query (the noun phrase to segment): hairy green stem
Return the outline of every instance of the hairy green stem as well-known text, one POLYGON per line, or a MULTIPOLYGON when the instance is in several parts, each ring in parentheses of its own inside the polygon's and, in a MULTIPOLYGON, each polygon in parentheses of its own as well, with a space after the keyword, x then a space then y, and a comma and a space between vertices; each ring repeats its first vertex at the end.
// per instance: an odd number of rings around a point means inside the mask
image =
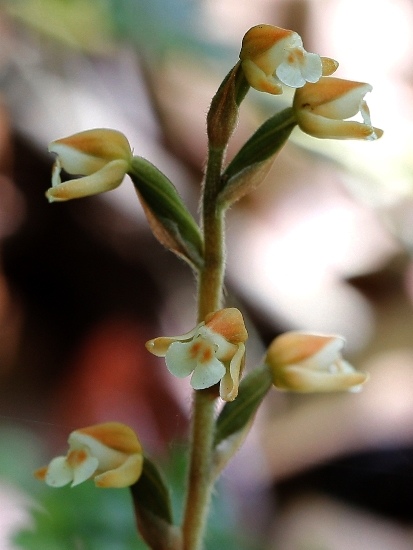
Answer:
POLYGON ((206 315, 222 307, 222 297, 225 260, 224 215, 222 209, 217 209, 217 196, 220 190, 221 182, 221 175, 224 150, 210 150, 204 184, 203 203, 202 207, 203 219, 204 247, 204 269, 200 272, 198 291, 198 321, 203 321, 206 315))
MULTIPOLYGON (((201 550, 213 485, 212 474, 212 455, 215 424, 215 414, 216 388, 209 388, 205 390, 196 391, 194 395, 192 424, 191 429, 191 451, 188 482, 188 489, 185 507, 183 526, 183 550, 201 550)), ((216 198, 220 188, 224 149, 211 149, 209 154, 203 192, 203 227, 205 248, 204 267, 199 276, 198 289, 198 318, 199 322, 203 321, 206 315, 222 307, 222 294, 224 271, 224 214, 216 209, 216 198)))
POLYGON ((212 490, 211 475, 212 463, 211 456, 214 434, 215 396, 206 390, 195 392, 194 398, 192 424, 191 457, 188 484, 188 488, 183 527, 183 550, 201 550, 212 490))

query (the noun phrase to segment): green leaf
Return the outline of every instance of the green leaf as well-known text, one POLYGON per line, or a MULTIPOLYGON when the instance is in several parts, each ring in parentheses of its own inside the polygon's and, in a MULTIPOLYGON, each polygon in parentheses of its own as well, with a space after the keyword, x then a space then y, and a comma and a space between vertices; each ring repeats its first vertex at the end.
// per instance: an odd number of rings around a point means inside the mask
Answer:
POLYGON ((129 174, 134 184, 152 231, 161 244, 185 260, 193 267, 199 269, 203 264, 203 242, 198 225, 184 204, 175 187, 167 177, 151 163, 141 157, 133 157, 129 174))
POLYGON ((296 124, 296 120, 292 108, 287 108, 273 116, 264 122, 240 150, 228 166, 222 176, 222 188, 218 198, 220 204, 227 207, 260 184, 269 170, 276 155, 286 142, 296 124))
POLYGON ((272 385, 271 373, 266 365, 251 371, 240 383, 238 396, 235 400, 226 404, 222 410, 217 420, 214 444, 216 448, 222 442, 249 427, 259 406, 272 385))

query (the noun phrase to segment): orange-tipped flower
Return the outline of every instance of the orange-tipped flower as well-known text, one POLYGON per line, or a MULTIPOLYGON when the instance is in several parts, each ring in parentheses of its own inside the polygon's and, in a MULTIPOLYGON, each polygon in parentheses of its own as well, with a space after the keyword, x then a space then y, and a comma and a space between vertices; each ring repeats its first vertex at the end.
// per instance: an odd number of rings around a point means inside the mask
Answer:
POLYGON ((96 194, 112 190, 121 184, 129 168, 132 157, 131 149, 128 141, 122 133, 109 129, 95 129, 78 133, 71 136, 54 141, 49 146, 49 151, 56 154, 57 158, 53 168, 52 181, 52 187, 47 191, 46 195, 50 202, 59 201, 64 201, 96 194), (60 173, 63 168, 68 174, 85 176, 64 182, 61 181, 60 173))
POLYGON ((243 71, 249 84, 257 90, 273 94, 282 94, 282 84, 295 88, 301 87, 307 82, 317 82, 323 74, 328 75, 333 73, 338 65, 335 61, 328 58, 322 58, 317 54, 305 52, 301 38, 296 32, 271 25, 262 24, 252 28, 244 35, 240 57, 243 71))
POLYGON ((363 383, 367 380, 367 375, 357 371, 346 361, 342 359, 341 351, 346 341, 342 337, 313 334, 292 331, 282 334, 273 341, 268 350, 266 358, 266 362, 271 371, 274 385, 280 389, 305 393, 339 391, 347 390, 352 391, 358 391, 363 383))
POLYGON ((372 90, 371 84, 350 81, 332 77, 323 77, 316 83, 306 85, 295 92, 293 107, 299 127, 305 132, 315 137, 337 139, 353 139, 374 140, 380 138, 384 131, 372 126, 368 106, 363 97, 372 90), (359 112, 363 121, 346 120, 357 115, 359 112))
POLYGON ((142 472, 143 462, 142 447, 134 431, 129 427, 123 424, 115 422, 109 422, 77 430, 71 433, 68 439, 69 450, 66 456, 60 456, 53 459, 48 466, 40 469, 35 472, 36 477, 53 487, 60 487, 71 483, 72 488, 90 478, 94 479, 96 486, 106 488, 120 488, 132 485, 138 480, 142 472))
POLYGON ((150 340, 146 344, 147 349, 156 356, 164 357, 169 371, 174 375, 181 378, 191 375, 191 384, 194 389, 204 389, 220 383, 220 395, 223 400, 228 401, 234 400, 238 393, 238 387, 244 361, 245 349, 245 342, 248 336, 241 312, 235 308, 227 308, 208 315, 205 320, 188 333, 173 337, 161 337, 150 340))

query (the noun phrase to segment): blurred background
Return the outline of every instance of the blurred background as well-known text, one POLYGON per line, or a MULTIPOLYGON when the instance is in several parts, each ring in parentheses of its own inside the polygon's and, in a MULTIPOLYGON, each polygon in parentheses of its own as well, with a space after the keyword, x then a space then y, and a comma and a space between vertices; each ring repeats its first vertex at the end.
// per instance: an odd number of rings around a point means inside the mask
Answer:
MULTIPOLYGON (((215 497, 207 548, 234 550, 405 550, 413 548, 413 316, 413 269, 411 258, 413 239, 412 91, 413 6, 409 0, 254 0, 112 0, 0 0, 0 547, 5 550, 139 549, 127 491, 101 492, 89 486, 51 491, 32 479, 32 471, 66 449, 67 434, 77 427, 114 419, 135 427, 148 453, 164 464, 179 502, 185 465, 182 459, 191 393, 187 380, 171 380, 162 362, 145 352, 144 341, 157 335, 186 333, 195 323, 195 285, 188 268, 159 245, 150 232, 130 181, 107 195, 49 206, 45 198, 53 160, 47 153, 47 142, 88 128, 109 127, 124 132, 136 153, 154 163, 170 177, 196 216, 206 145, 205 117, 211 98, 227 72, 236 63, 243 34, 254 24, 269 23, 299 31, 307 50, 339 60, 337 76, 372 83, 373 91, 367 98, 374 125, 385 130, 383 138, 374 144, 315 140, 296 130, 262 186, 229 211, 227 299, 245 311, 250 335, 247 366, 257 364, 270 340, 285 330, 300 329, 344 334, 347 340, 346 358, 371 377, 361 394, 297 396, 271 392, 244 447, 224 474, 215 497)), ((252 91, 242 105, 240 123, 227 154, 229 159, 263 120, 291 101, 288 92, 277 98, 252 91)))

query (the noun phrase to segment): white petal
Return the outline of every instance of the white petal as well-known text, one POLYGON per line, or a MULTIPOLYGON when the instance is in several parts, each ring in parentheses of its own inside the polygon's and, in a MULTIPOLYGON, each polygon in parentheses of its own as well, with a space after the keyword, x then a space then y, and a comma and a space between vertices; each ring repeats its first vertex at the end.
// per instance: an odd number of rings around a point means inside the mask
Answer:
POLYGON ((78 150, 58 142, 52 142, 49 147, 49 152, 54 153, 58 156, 62 167, 67 173, 75 175, 89 175, 101 169, 104 165, 108 163, 108 160, 88 155, 78 150))
POLYGON ((67 484, 73 480, 73 473, 72 469, 68 464, 65 457, 61 456, 53 459, 48 466, 45 478, 45 482, 49 485, 53 487, 61 487, 67 484))
POLYGON ((73 487, 85 481, 91 477, 95 472, 99 466, 99 462, 97 458, 89 455, 86 459, 76 466, 73 470, 73 480, 72 487, 73 487))
POLYGON ((286 85, 295 88, 299 88, 303 86, 306 82, 302 75, 298 64, 291 64, 287 62, 283 62, 278 66, 276 70, 276 74, 280 81, 286 85))
POLYGON ((370 126, 371 126, 371 122, 370 111, 367 104, 365 100, 362 100, 360 104, 360 112, 362 116, 363 120, 364 123, 369 125, 370 126))
POLYGON ((362 84, 349 90, 335 99, 335 100, 330 101, 316 107, 315 112, 320 115, 329 118, 338 120, 339 119, 347 119, 356 115, 360 110, 361 104, 366 93, 372 90, 371 84, 362 84))
POLYGON ((338 372, 341 373, 352 373, 356 372, 356 369, 347 361, 343 359, 342 358, 339 362, 338 360, 338 372))
POLYGON ((318 82, 322 75, 323 68, 322 65, 322 60, 318 54, 310 53, 305 53, 304 61, 301 67, 301 72, 303 77, 307 82, 311 82, 313 83, 318 82))
POLYGON ((165 355, 165 359, 168 370, 176 377, 183 378, 189 375, 195 369, 197 362, 190 355, 190 350, 193 344, 193 340, 189 342, 173 342, 169 347, 165 355))
POLYGON ((288 37, 286 40, 288 40, 288 44, 289 48, 294 49, 298 48, 302 49, 303 47, 303 42, 301 37, 298 33, 294 32, 292 32, 288 37))
POLYGON ((191 378, 191 386, 195 389, 204 389, 212 386, 218 383, 222 378, 225 374, 226 370, 224 365, 214 356, 208 363, 203 363, 198 365, 195 369, 191 378))
POLYGON ((321 348, 318 352, 311 356, 307 359, 300 362, 300 365, 307 368, 316 370, 318 371, 323 370, 327 371, 330 367, 336 360, 341 358, 340 352, 343 348, 345 343, 344 339, 337 337, 327 342, 325 346, 321 348))
POLYGON ((61 179, 60 175, 62 167, 58 157, 53 165, 52 172, 52 187, 55 187, 61 184, 61 179))

